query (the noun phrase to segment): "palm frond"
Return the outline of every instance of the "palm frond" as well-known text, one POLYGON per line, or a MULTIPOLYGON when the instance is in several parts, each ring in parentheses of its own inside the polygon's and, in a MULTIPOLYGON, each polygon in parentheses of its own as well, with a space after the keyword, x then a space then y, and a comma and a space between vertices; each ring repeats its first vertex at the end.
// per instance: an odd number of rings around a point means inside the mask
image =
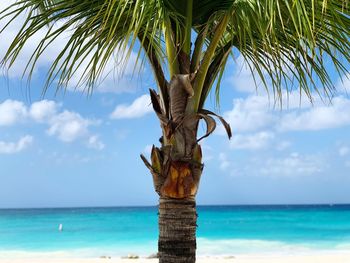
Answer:
POLYGON ((47 48, 51 44, 66 32, 71 32, 68 40, 62 47, 48 72, 46 87, 54 83, 63 87, 67 86, 72 77, 79 67, 86 65, 78 85, 84 83, 89 91, 94 87, 109 59, 117 53, 125 59, 121 62, 125 65, 138 40, 141 42, 140 49, 145 45, 152 50, 152 56, 160 65, 163 57, 161 30, 163 21, 162 4, 157 1, 126 0, 120 1, 83 1, 71 0, 67 1, 61 0, 50 1, 28 0, 20 0, 1 13, 4 17, 8 15, 15 18, 21 15, 26 15, 23 25, 14 39, 2 61, 3 65, 12 66, 25 44, 37 33, 41 31, 46 32, 40 41, 39 45, 33 53, 26 69, 31 77, 34 67, 47 48), (145 37, 138 38, 141 34, 145 37))
POLYGON ((313 92, 322 92, 330 97, 334 91, 334 77, 329 72, 329 67, 333 67, 340 76, 349 71, 350 53, 350 9, 348 0, 248 0, 193 0, 189 1, 124 0, 113 1, 105 0, 91 1, 65 0, 19 0, 0 14, 0 20, 10 18, 10 22, 17 17, 26 15, 22 26, 2 61, 3 65, 12 66, 24 46, 39 31, 46 31, 32 56, 26 69, 30 77, 37 62, 47 48, 65 32, 70 32, 70 37, 63 46, 48 72, 46 87, 53 83, 66 87, 79 67, 84 68, 79 84, 85 84, 90 92, 94 87, 108 60, 116 53, 124 54, 122 63, 125 63, 133 50, 138 49, 138 61, 144 62, 143 54, 147 55, 158 82, 163 103, 167 101, 166 75, 163 68, 166 64, 170 65, 170 74, 199 72, 194 81, 195 95, 191 102, 201 108, 216 79, 220 80, 230 51, 236 49, 243 55, 252 71, 258 75, 266 88, 271 86, 276 97, 280 99, 283 87, 288 90, 299 88, 311 99, 313 92), (189 26, 198 34, 193 49, 189 51, 189 26))
POLYGON ((251 1, 234 1, 234 12, 229 27, 231 34, 232 45, 238 49, 252 67, 252 71, 256 71, 267 88, 270 84, 277 98, 281 98, 283 87, 289 90, 297 87, 301 89, 312 100, 312 93, 323 91, 326 96, 331 96, 335 89, 334 82, 334 77, 329 74, 332 65, 340 76, 350 70, 346 66, 350 61, 350 9, 347 0, 279 0, 251 1))

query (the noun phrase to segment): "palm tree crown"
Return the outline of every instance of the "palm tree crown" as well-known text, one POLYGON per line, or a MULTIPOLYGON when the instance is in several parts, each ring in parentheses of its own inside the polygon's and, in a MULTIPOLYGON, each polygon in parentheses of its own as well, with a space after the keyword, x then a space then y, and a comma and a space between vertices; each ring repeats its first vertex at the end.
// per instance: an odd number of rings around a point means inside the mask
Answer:
POLYGON ((168 79, 177 74, 187 74, 196 72, 193 81, 194 94, 190 100, 191 110, 197 111, 201 108, 215 80, 220 80, 230 53, 236 50, 247 60, 252 72, 256 72, 265 86, 271 85, 275 94, 280 96, 282 88, 291 89, 297 85, 310 97, 313 90, 317 91, 321 86, 328 96, 335 89, 326 67, 333 66, 341 76, 347 69, 340 59, 350 62, 350 8, 347 0, 219 0, 215 1, 205 0, 117 0, 91 0, 87 1, 69 0, 19 0, 1 13, 0 19, 10 18, 10 22, 24 13, 26 18, 1 63, 11 66, 27 41, 37 32, 44 29, 46 33, 33 53, 26 70, 31 73, 37 61, 49 45, 65 31, 71 30, 70 39, 62 48, 55 61, 53 61, 47 77, 47 87, 58 79, 58 86, 66 86, 80 65, 88 65, 80 79, 91 91, 109 59, 116 52, 123 52, 126 60, 133 49, 139 48, 139 61, 143 63, 142 49, 146 54, 153 69, 158 83, 163 107, 168 112, 167 71, 170 75, 168 79))

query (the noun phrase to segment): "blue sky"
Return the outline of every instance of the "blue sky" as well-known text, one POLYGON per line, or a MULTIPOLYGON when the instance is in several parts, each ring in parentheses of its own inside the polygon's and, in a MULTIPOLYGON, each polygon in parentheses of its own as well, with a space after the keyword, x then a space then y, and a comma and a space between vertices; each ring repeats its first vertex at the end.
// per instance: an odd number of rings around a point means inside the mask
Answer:
MULTIPOLYGON (((105 72, 111 72, 90 97, 78 90, 73 90, 74 78, 70 89, 56 94, 52 88, 42 98, 41 93, 46 72, 57 51, 62 45, 58 40, 38 63, 28 90, 26 81, 20 79, 25 64, 37 42, 39 35, 24 48, 18 62, 8 73, 0 72, 0 208, 11 207, 47 207, 137 205, 156 205, 158 197, 153 189, 151 177, 139 157, 140 153, 149 154, 152 143, 157 143, 161 133, 159 125, 149 105, 148 89, 156 87, 151 72, 146 66, 139 76, 133 76, 133 65, 137 54, 132 54, 129 62, 124 71, 124 78, 119 78, 121 67, 110 61, 105 72)), ((205 165, 198 197, 198 204, 270 204, 293 203, 350 203, 350 100, 346 92, 350 86, 350 82, 346 77, 343 83, 335 77, 335 82, 339 91, 330 103, 325 103, 315 94, 314 107, 296 91, 284 97, 283 109, 273 107, 273 102, 262 88, 255 92, 253 78, 240 56, 229 63, 223 79, 220 109, 216 108, 213 95, 208 101, 207 107, 223 115, 231 125, 234 137, 229 141, 220 125, 214 134, 202 143, 205 165)), ((21 21, 17 22, 2 35, 0 45, 0 56, 4 53, 21 21)), ((0 9, 9 2, 0 3, 0 9)), ((202 124, 201 133, 206 128, 202 124)))

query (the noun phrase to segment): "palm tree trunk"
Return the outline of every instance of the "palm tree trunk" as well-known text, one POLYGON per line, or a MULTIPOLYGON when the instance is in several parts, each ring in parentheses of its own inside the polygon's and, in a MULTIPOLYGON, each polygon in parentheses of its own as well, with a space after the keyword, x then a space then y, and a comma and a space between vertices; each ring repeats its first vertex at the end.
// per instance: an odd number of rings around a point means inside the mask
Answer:
POLYGON ((158 243, 159 259, 159 263, 194 263, 196 260, 196 225, 197 217, 195 199, 194 197, 190 197, 183 199, 175 199, 164 197, 160 197, 159 202, 159 239, 158 243))
POLYGON ((160 196, 159 203, 159 241, 158 246, 160 263, 195 263, 196 259, 196 224, 197 216, 196 211, 195 198, 203 168, 201 147, 198 143, 197 137, 198 121, 203 116, 195 113, 186 113, 187 102, 188 96, 193 95, 193 90, 191 84, 192 79, 191 74, 175 75, 171 81, 168 88, 169 92, 169 115, 166 114, 166 110, 161 105, 160 98, 156 92, 151 90, 152 105, 161 122, 163 134, 160 140, 162 147, 153 146, 151 153, 151 163, 141 154, 142 159, 151 172, 155 189, 160 196))

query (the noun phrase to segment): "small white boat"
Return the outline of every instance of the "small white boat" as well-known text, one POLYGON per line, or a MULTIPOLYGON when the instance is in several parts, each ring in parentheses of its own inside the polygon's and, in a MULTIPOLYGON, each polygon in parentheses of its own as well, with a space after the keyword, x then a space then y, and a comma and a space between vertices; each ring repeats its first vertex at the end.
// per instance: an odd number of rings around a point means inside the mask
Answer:
POLYGON ((61 224, 60 223, 58 229, 60 232, 63 231, 63 225, 61 224))

